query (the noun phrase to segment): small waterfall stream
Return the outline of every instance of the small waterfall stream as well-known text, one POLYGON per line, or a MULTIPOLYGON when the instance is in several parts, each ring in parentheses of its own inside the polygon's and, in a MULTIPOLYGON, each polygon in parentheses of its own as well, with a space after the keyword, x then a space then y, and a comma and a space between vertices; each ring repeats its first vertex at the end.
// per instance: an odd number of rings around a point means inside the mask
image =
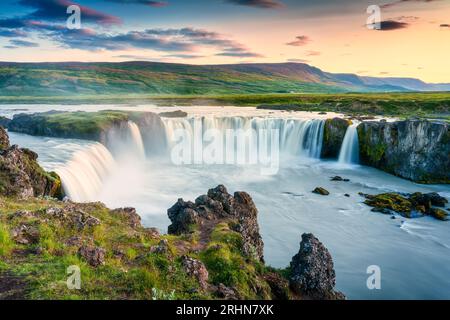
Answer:
POLYGON ((357 128, 358 124, 352 124, 347 130, 342 145, 339 156, 338 162, 341 164, 359 164, 359 144, 357 128))

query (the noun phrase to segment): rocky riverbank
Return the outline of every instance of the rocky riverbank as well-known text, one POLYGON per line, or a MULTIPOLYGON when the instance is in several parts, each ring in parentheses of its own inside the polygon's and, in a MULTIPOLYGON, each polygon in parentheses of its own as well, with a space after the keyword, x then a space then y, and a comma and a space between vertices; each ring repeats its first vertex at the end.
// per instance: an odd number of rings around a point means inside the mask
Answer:
POLYGON ((334 290, 335 276, 332 258, 323 244, 311 234, 303 235, 299 251, 285 270, 275 269, 264 264, 263 243, 259 230, 257 209, 250 195, 244 192, 237 192, 232 195, 221 185, 200 196, 193 202, 180 199, 167 211, 172 224, 168 227, 168 234, 160 234, 156 229, 142 227, 139 214, 132 208, 109 209, 100 203, 88 203, 82 204, 55 199, 60 195, 55 190, 57 175, 46 173, 36 162, 37 155, 16 146, 10 146, 6 132, 0 128, 0 173, 3 184, 0 193, 0 299, 343 299, 344 295, 334 290), (81 289, 69 289, 67 269, 80 271, 81 289))

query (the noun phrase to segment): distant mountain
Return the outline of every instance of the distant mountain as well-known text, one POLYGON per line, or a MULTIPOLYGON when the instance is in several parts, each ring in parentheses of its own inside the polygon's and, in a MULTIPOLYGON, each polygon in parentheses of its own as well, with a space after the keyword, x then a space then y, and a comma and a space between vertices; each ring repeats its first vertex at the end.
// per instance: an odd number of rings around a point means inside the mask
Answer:
POLYGON ((418 79, 404 78, 386 78, 364 77, 352 74, 336 74, 325 72, 308 64, 298 63, 208 65, 190 65, 135 61, 137 62, 107 63, 82 63, 78 62, 56 63, 20 63, 0 62, 0 96, 68 96, 84 94, 159 94, 177 95, 194 94, 199 95, 265 93, 332 93, 355 92, 392 92, 415 91, 450 91, 450 84, 428 84, 418 79))

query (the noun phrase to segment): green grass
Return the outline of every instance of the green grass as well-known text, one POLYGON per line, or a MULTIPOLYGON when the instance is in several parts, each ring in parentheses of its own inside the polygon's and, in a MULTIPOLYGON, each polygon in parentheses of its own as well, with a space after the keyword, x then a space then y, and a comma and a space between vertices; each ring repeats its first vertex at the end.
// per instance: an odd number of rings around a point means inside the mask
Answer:
MULTIPOLYGON (((18 278, 26 284, 25 299, 60 299, 64 300, 79 299, 212 299, 216 298, 213 291, 202 290, 195 278, 189 277, 184 270, 181 262, 183 253, 178 248, 197 245, 198 235, 186 236, 163 235, 158 239, 152 238, 142 228, 132 229, 121 215, 115 215, 101 203, 80 204, 78 209, 101 220, 101 225, 80 230, 66 221, 52 218, 45 214, 45 209, 49 207, 64 207, 63 203, 55 200, 45 199, 18 200, 0 196, 0 275, 5 272, 18 278), (67 246, 66 240, 76 235, 106 250, 105 265, 94 268, 78 255, 78 246, 67 246), (11 230, 23 224, 29 224, 37 227, 39 231, 39 241, 35 244, 23 245, 15 243, 11 236, 11 230), (81 271, 81 290, 68 290, 66 282, 68 277, 67 267, 77 265, 81 271), (167 253, 151 253, 151 247, 157 245, 162 239, 166 239, 170 245, 167 253), (34 217, 26 219, 13 214, 20 210, 34 211, 34 217), (124 252, 122 256, 115 255, 117 251, 124 252), (34 253, 39 248, 40 254, 34 253)), ((209 282, 216 285, 220 283, 234 287, 243 299, 261 299, 270 298, 270 289, 263 278, 265 269, 262 264, 242 255, 242 235, 231 230, 228 223, 221 223, 216 226, 206 247, 198 252, 190 252, 189 255, 204 262, 210 274, 209 282), (257 294, 253 288, 260 288, 257 294)))
MULTIPOLYGON (((228 106, 245 106, 287 109, 285 110, 338 112, 371 115, 432 117, 450 120, 450 92, 438 92, 436 93, 358 93, 336 94, 248 94, 226 95, 147 95, 143 94, 121 95, 82 95, 74 97, 40 97, 36 96, 22 97, 0 97, 0 103, 40 103, 93 104, 116 104, 121 103, 129 105, 145 103, 166 106, 189 106, 193 105, 228 106)), ((64 117, 58 119, 64 123, 64 117)))

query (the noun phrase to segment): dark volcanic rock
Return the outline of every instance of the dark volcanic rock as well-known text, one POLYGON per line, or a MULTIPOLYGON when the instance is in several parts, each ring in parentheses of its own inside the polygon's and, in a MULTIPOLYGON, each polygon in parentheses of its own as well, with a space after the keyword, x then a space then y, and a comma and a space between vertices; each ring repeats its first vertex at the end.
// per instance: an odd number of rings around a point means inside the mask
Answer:
POLYGON ((167 230, 171 234, 178 234, 189 233, 194 225, 201 225, 206 221, 210 221, 224 219, 235 219, 237 223, 234 228, 237 232, 241 233, 243 240, 243 252, 247 255, 263 261, 263 243, 262 238, 259 232, 259 226, 257 220, 257 216, 258 212, 252 198, 246 192, 236 192, 233 197, 222 184, 217 187, 209 190, 207 195, 203 195, 197 198, 195 203, 181 199, 168 210, 168 216, 172 223, 167 230))
POLYGON ((191 202, 186 202, 182 199, 179 199, 168 211, 168 216, 172 223, 168 228, 168 233, 178 235, 190 232, 191 226, 196 224, 199 220, 198 213, 195 209, 195 204, 191 202))
POLYGON ((327 196, 331 193, 325 189, 321 187, 318 187, 316 188, 312 191, 313 193, 325 196, 327 196))
POLYGON ((421 120, 407 120, 396 122, 364 122, 358 126, 358 132, 360 147, 360 159, 362 163, 385 171, 406 179, 422 183, 450 183, 450 145, 450 127, 449 123, 421 120))
POLYGON ((332 119, 327 119, 325 123, 324 130, 324 136, 321 155, 322 158, 338 158, 339 154, 347 129, 351 125, 351 121, 339 118, 334 118, 332 119))
POLYGON ((244 241, 243 246, 243 250, 246 255, 253 257, 261 261, 264 261, 263 254, 263 250, 264 244, 261 236, 259 232, 259 227, 257 219, 258 211, 250 195, 244 192, 236 192, 234 195, 234 199, 233 210, 235 215, 238 219, 239 223, 237 226, 236 230, 241 233, 244 241))
POLYGON ((291 264, 290 288, 297 294, 310 299, 328 300, 345 299, 343 294, 334 290, 335 284, 335 275, 334 266, 331 255, 324 245, 316 238, 311 234, 303 234, 299 252, 293 258, 291 264))
POLYGON ((432 208, 429 210, 429 214, 435 218, 439 220, 445 221, 449 220, 448 215, 449 215, 445 210, 438 208, 432 208))

